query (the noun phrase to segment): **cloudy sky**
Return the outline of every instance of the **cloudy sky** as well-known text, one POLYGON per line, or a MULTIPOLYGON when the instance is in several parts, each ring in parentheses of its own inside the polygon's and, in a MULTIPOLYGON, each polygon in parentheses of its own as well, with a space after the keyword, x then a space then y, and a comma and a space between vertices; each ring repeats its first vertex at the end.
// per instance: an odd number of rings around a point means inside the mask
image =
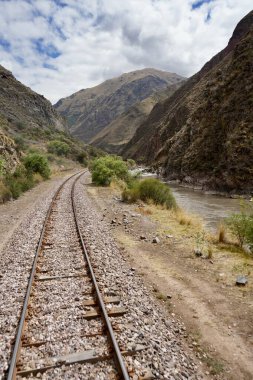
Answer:
POLYGON ((186 76, 190 76, 200 69, 202 65, 225 46, 239 20, 252 9, 252 0, 54 0, 0 0, 0 64, 11 70, 16 77, 25 84, 54 102, 83 88, 91 87, 107 79, 126 72, 147 67, 152 67, 177 73, 186 76))

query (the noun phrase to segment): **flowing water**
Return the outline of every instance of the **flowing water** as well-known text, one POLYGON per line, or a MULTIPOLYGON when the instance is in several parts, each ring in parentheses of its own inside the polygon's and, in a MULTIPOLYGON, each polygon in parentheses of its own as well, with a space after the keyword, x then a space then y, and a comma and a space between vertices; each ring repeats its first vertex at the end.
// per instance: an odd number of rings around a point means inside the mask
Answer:
MULTIPOLYGON (((228 198, 216 195, 206 194, 200 191, 195 190, 178 186, 174 184, 168 184, 172 190, 178 204, 181 208, 187 212, 198 215, 203 219, 206 226, 207 227, 212 230, 216 230, 218 224, 225 218, 230 215, 234 213, 240 212, 241 208, 240 206, 241 200, 237 199, 228 198)), ((249 201, 244 201, 247 207, 251 205, 249 201)))

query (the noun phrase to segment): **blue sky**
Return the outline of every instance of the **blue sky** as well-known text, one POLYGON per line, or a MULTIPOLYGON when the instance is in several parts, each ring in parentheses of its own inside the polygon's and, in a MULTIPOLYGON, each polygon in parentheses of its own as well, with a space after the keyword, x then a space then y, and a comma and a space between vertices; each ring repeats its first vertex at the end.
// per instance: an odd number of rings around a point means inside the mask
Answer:
POLYGON ((129 0, 122 1, 112 0, 0 0, 0 64, 11 70, 16 77, 25 84, 54 102, 83 88, 91 87, 107 79, 122 73, 147 67, 152 67, 188 76, 192 75, 202 67, 204 63, 225 46, 239 20, 252 9, 252 0, 129 0))

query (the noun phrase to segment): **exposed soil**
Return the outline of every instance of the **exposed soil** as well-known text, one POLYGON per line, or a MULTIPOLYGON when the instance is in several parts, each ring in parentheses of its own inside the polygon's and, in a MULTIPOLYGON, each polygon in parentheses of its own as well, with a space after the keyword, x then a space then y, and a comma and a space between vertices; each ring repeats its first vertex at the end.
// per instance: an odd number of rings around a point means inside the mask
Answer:
POLYGON ((142 275, 145 282, 163 303, 167 307, 168 315, 174 314, 181 318, 187 327, 185 337, 190 347, 203 362, 207 364, 209 373, 216 379, 252 379, 253 375, 253 280, 253 261, 238 251, 229 250, 226 245, 216 244, 211 259, 205 259, 197 257, 193 254, 194 240, 194 231, 192 227, 181 226, 164 211, 151 206, 137 207, 137 205, 128 205, 121 202, 118 196, 117 190, 106 188, 99 188, 89 185, 88 192, 97 206, 111 225, 112 233, 116 238, 124 253, 138 273, 142 275), (235 279, 239 273, 248 275, 248 285, 242 288, 235 286, 235 279), (159 244, 152 243, 153 238, 159 236, 159 244))

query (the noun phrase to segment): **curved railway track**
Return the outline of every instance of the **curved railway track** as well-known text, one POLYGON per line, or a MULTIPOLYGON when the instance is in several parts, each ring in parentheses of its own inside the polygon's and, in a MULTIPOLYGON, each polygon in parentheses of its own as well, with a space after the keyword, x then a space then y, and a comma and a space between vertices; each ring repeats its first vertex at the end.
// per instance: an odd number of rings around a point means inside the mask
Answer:
MULTIPOLYGON (((88 378, 92 367, 87 368, 92 362, 94 366, 109 362, 109 373, 110 379, 130 379, 110 321, 109 316, 124 315, 125 309, 116 305, 120 303, 119 298, 114 296, 102 297, 86 247, 78 223, 74 197, 75 185, 77 181, 85 172, 75 174, 64 181, 55 194, 46 215, 36 251, 27 289, 7 376, 8 380, 25 377, 32 378, 43 375, 45 379, 65 378, 65 371, 78 365, 79 370, 84 367, 83 378, 88 378), (68 202, 64 199, 63 194, 68 195, 68 202), (109 310, 105 304, 111 305, 109 310)), ((66 378, 73 378, 68 373, 66 378)))

